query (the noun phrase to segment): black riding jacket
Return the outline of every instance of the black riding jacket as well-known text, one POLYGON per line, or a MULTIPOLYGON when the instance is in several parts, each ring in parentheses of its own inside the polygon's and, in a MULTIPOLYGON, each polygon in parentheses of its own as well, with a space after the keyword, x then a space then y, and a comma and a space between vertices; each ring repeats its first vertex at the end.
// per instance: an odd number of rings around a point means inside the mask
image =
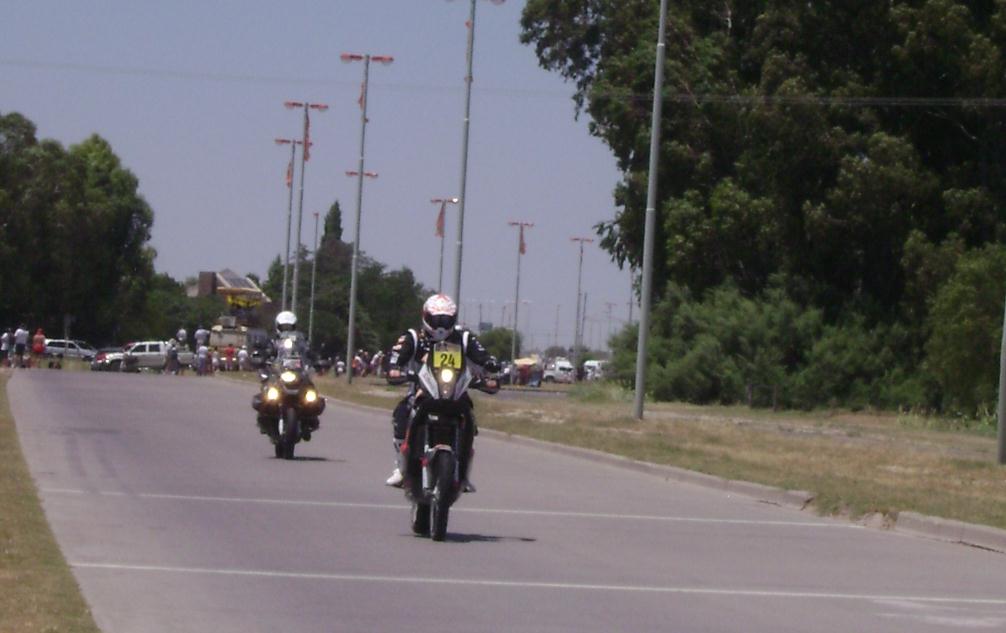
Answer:
MULTIPOLYGON (((435 342, 427 336, 425 332, 410 329, 400 336, 391 350, 389 361, 389 368, 417 369, 421 359, 432 349, 435 342)), ((468 360, 486 371, 495 372, 499 370, 498 362, 485 348, 474 333, 457 325, 444 341, 462 346, 468 360)))

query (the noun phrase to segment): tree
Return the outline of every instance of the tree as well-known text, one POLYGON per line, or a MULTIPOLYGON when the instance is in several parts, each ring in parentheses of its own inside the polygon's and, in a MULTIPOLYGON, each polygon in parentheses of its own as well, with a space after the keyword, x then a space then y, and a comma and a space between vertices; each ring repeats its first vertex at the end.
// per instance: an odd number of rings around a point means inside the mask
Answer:
POLYGON ((126 324, 136 320, 142 312, 153 273, 153 251, 148 244, 154 213, 138 193, 138 179, 121 164, 108 142, 96 135, 66 150, 53 140, 36 141, 34 125, 19 113, 0 115, 0 221, 6 237, 0 251, 0 265, 8 272, 0 283, 0 316, 9 322, 23 321, 61 333, 65 316, 71 317, 73 335, 101 341, 116 339, 126 324))
MULTIPOLYGON (((975 98, 1006 98, 1006 3, 997 1, 915 0, 790 3, 687 0, 670 4, 661 138, 654 262, 654 302, 677 309, 695 305, 719 318, 724 287, 757 304, 792 305, 822 319, 812 341, 803 341, 800 361, 776 366, 794 401, 891 403, 895 393, 913 402, 940 400, 932 375, 918 371, 954 318, 937 295, 960 257, 1006 240, 1006 110, 975 98), (890 359, 887 372, 881 372, 876 359, 890 359)), ((590 131, 610 147, 623 174, 613 191, 616 215, 594 227, 615 262, 638 268, 641 260, 658 0, 528 0, 522 15, 522 41, 533 46, 540 64, 575 83, 575 114, 590 116, 590 131)), ((662 396, 736 400, 735 370, 754 360, 719 331, 690 336, 653 337, 651 351, 662 396)), ((675 311, 655 309, 654 328, 675 333, 675 311)), ((985 311, 980 297, 959 291, 960 310, 985 311)), ((955 400, 973 407, 983 396, 955 400)), ((767 347, 771 358, 787 355, 767 347)), ((629 354, 634 343, 620 339, 629 354)), ((747 331, 739 320, 734 334, 747 331)))

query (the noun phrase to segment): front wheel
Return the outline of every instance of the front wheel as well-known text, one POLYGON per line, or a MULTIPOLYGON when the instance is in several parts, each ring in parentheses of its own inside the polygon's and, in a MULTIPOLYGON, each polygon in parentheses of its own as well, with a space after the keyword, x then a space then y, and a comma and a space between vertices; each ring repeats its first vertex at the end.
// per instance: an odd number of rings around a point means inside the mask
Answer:
POLYGON ((446 536, 449 513, 449 509, 454 497, 454 490, 455 458, 453 453, 444 451, 439 453, 435 458, 433 470, 435 485, 432 502, 430 508, 431 538, 435 541, 443 541, 446 536))
POLYGON ((278 434, 278 440, 276 446, 277 457, 289 460, 294 459, 294 448, 300 434, 298 416, 295 408, 291 407, 287 407, 279 421, 278 434))
POLYGON ((423 503, 413 502, 411 514, 411 528, 414 534, 427 537, 430 533, 430 505, 423 503))

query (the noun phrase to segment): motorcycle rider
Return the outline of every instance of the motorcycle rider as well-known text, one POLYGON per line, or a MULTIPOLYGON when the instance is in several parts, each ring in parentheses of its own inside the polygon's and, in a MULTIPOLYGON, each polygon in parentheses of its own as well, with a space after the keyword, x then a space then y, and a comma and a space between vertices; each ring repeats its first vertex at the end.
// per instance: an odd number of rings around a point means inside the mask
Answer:
MULTIPOLYGON (((470 330, 457 325, 457 306, 451 298, 444 294, 437 294, 429 297, 422 307, 422 330, 409 329, 397 339, 389 358, 387 379, 391 382, 398 380, 407 372, 417 370, 435 343, 448 342, 462 346, 468 360, 475 365, 476 376, 479 369, 493 373, 499 371, 499 364, 470 330)), ((408 428, 418 389, 413 382, 408 393, 395 407, 392 418, 393 428, 393 443, 396 454, 396 467, 385 483, 389 486, 399 487, 403 485, 405 459, 401 452, 408 428)), ((475 487, 469 477, 473 455, 474 436, 477 432, 473 407, 469 396, 464 394, 469 404, 469 424, 465 424, 459 459, 460 478, 463 492, 475 492, 475 487)))
MULTIPOLYGON (((293 312, 286 310, 280 312, 275 319, 275 326, 276 338, 270 341, 265 353, 263 369, 267 369, 269 364, 277 358, 294 357, 299 357, 306 363, 308 359, 308 348, 302 333, 296 330, 297 318, 293 312)), ((257 422, 262 434, 268 434, 268 430, 274 425, 274 420, 259 413, 257 417, 257 422)), ((253 398, 253 408, 258 409, 255 403, 261 403, 262 394, 256 394, 253 398)))

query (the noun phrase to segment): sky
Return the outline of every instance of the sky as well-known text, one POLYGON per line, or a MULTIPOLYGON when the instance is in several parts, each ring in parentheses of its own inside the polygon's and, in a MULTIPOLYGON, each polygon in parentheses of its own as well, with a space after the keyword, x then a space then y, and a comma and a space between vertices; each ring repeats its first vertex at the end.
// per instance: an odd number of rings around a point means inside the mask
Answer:
MULTIPOLYGON (((437 287, 440 243, 434 232, 438 208, 429 199, 460 195, 468 0, 60 0, 0 0, 0 112, 20 112, 37 124, 39 136, 72 145, 95 133, 109 140, 124 165, 138 177, 140 192, 154 210, 151 245, 157 250, 155 269, 182 281, 202 271, 227 269, 264 276, 270 262, 285 249, 288 191, 284 182, 290 151, 273 143, 276 137, 301 137, 303 111, 284 109, 285 100, 328 104, 329 110, 311 116, 311 156, 306 166, 301 241, 311 250, 314 240, 314 212, 323 216, 336 199, 342 205, 344 240, 352 242, 356 210, 356 179, 344 175, 359 165, 363 64, 340 62, 342 52, 394 56, 391 65, 371 64, 364 168, 379 175, 364 182, 360 248, 392 270, 408 266, 429 289, 437 287)), ((579 249, 570 237, 595 237, 592 226, 616 214, 611 193, 620 177, 611 151, 588 131, 588 116, 575 117, 572 85, 539 67, 533 48, 518 41, 523 0, 477 1, 461 293, 462 320, 501 322, 504 308, 512 321, 517 262, 517 232, 508 221, 530 221, 521 265, 519 328, 532 347, 573 342, 579 249)), ((630 279, 594 241, 583 250, 582 288, 587 297, 586 343, 597 349, 629 317, 630 279)), ((443 287, 454 290, 457 206, 448 208, 443 287)), ((294 234, 298 218, 298 173, 294 185, 294 234)))

